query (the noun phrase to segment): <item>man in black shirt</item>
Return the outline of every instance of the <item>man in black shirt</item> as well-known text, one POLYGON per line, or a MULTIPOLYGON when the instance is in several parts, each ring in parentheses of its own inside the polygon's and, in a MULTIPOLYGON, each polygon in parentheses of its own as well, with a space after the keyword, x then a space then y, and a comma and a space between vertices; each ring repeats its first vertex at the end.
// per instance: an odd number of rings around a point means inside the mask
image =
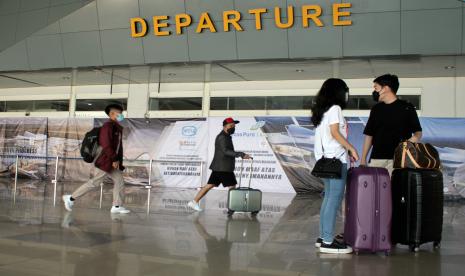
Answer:
POLYGON ((239 122, 230 117, 223 120, 223 129, 217 136, 215 140, 215 147, 214 156, 210 168, 212 172, 207 184, 200 190, 192 201, 188 202, 188 207, 199 212, 203 210, 200 207, 199 202, 212 188, 217 187, 221 184, 225 187, 229 187, 229 189, 235 188, 237 181, 234 173, 235 165, 235 160, 238 156, 244 159, 251 159, 251 156, 242 152, 235 151, 232 140, 232 135, 235 131, 235 125, 239 123, 239 122))
POLYGON ((414 106, 408 102, 398 99, 396 95, 399 85, 398 76, 387 74, 379 77, 374 80, 373 100, 379 101, 371 110, 367 124, 364 131, 365 137, 361 161, 362 166, 367 166, 367 155, 372 147, 369 166, 376 167, 383 167, 392 172, 394 152, 399 143, 406 140, 414 142, 419 142, 422 136, 422 129, 414 106))

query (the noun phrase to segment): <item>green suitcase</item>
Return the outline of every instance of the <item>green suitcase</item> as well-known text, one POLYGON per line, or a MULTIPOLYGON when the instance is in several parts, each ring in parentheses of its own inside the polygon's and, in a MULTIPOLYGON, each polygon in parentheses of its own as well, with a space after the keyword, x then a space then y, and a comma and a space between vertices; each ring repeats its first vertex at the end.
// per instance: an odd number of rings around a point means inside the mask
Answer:
POLYGON ((231 216, 235 212, 249 212, 253 215, 257 215, 261 211, 262 203, 262 192, 257 189, 250 188, 251 180, 252 177, 253 159, 251 159, 250 172, 249 176, 248 187, 241 187, 242 174, 243 170, 243 159, 241 165, 241 169, 239 183, 239 187, 234 189, 229 190, 228 197, 228 215, 231 216))

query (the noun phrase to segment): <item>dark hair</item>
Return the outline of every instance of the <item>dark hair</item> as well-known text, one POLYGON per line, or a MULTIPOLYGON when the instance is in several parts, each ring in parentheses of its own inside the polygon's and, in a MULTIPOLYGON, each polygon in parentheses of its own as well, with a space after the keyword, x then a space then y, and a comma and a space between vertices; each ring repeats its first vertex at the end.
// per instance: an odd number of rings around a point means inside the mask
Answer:
POLYGON ((399 81, 397 76, 396 75, 388 74, 384 74, 384 75, 377 77, 373 82, 378 84, 382 86, 388 86, 394 93, 395 94, 397 93, 399 86, 399 81))
POLYGON ((124 110, 122 106, 118 104, 110 104, 105 107, 105 112, 108 116, 111 110, 112 109, 116 109, 122 112, 124 110))
POLYGON ((349 92, 349 89, 347 85, 342 79, 334 78, 330 78, 325 81, 319 91, 316 97, 313 105, 311 109, 312 113, 311 121, 316 128, 321 122, 323 118, 324 113, 330 108, 334 105, 339 105, 343 110, 346 106, 345 94, 349 92))

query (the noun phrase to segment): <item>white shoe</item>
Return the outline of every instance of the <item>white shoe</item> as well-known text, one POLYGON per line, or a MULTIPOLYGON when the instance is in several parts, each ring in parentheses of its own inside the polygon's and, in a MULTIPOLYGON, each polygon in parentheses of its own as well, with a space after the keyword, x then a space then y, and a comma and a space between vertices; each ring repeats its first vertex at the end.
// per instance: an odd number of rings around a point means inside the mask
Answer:
POLYGON ((64 204, 64 206, 66 210, 71 212, 74 204, 74 201, 71 201, 71 195, 63 195, 62 197, 64 204))
POLYGON ((204 211, 201 208, 198 203, 193 200, 188 203, 188 207, 189 207, 194 210, 198 212, 204 211))
POLYGON ((126 214, 130 213, 130 210, 127 209, 121 206, 118 207, 114 206, 111 209, 111 213, 116 214, 126 214))

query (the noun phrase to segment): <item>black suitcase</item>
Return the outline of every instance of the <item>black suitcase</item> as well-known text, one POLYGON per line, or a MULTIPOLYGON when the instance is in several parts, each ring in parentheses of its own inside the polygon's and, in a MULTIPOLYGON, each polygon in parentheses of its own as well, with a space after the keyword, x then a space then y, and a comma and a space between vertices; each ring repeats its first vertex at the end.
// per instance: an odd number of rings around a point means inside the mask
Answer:
POLYGON ((392 195, 393 203, 392 226, 392 241, 394 245, 398 243, 408 245, 411 251, 417 252, 420 245, 429 242, 433 242, 436 249, 440 246, 442 235, 443 213, 443 201, 444 197, 443 190, 443 176, 441 172, 436 170, 396 169, 392 175, 392 195))

